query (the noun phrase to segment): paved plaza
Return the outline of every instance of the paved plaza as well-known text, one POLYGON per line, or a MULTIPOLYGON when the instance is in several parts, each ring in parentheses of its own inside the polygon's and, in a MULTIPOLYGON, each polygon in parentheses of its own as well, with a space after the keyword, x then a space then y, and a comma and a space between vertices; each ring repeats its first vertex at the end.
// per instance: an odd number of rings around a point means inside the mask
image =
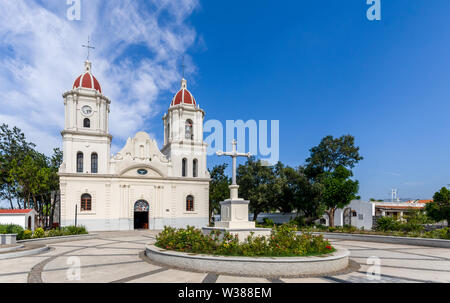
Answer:
POLYGON ((340 240, 333 240, 332 243, 348 249, 351 253, 352 271, 334 275, 318 277, 278 278, 243 277, 184 271, 160 266, 151 263, 143 254, 145 244, 154 243, 156 232, 152 231, 128 231, 126 232, 106 232, 100 233, 94 238, 53 243, 48 244, 52 250, 42 254, 14 259, 0 260, 0 283, 16 282, 21 283, 40 283, 82 282, 89 283, 95 282, 108 283, 168 283, 172 282, 191 283, 225 283, 229 282, 238 283, 303 283, 359 283, 436 282, 450 282, 450 249, 340 240), (374 264, 367 265, 367 260, 372 257, 377 257, 381 264, 379 280, 371 280, 366 273, 374 264), (77 259, 81 268, 79 272, 80 280, 73 280, 76 274, 77 259))

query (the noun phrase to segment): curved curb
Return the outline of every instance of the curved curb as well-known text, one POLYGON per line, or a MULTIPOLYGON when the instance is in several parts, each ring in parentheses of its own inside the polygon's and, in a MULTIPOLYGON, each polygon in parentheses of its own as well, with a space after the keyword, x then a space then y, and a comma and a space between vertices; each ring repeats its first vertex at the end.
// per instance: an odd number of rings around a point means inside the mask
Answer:
POLYGON ((443 248, 450 248, 450 240, 441 239, 423 238, 401 237, 393 236, 371 235, 356 234, 340 233, 327 233, 313 232, 313 234, 319 234, 323 236, 328 239, 338 239, 356 241, 374 242, 381 243, 399 244, 408 245, 421 246, 443 248))
POLYGON ((24 245, 16 245, 14 246, 5 248, 1 248, 1 245, 0 248, 0 253, 4 253, 14 251, 20 249, 24 247, 24 245))
POLYGON ((20 251, 11 252, 11 253, 0 254, 0 260, 16 258, 27 256, 34 255, 47 251, 50 249, 47 245, 40 247, 32 249, 20 251))
POLYGON ((349 258, 350 252, 345 249, 337 247, 335 252, 330 255, 303 257, 280 257, 276 258, 258 257, 235 257, 204 255, 186 253, 166 250, 159 248, 154 245, 147 245, 145 253, 148 258, 157 263, 182 269, 233 275, 247 275, 267 277, 294 277, 306 275, 323 275, 344 270, 349 266, 349 258))
POLYGON ((51 243, 69 240, 71 241, 74 240, 83 240, 91 238, 95 238, 98 234, 82 234, 84 235, 79 235, 63 236, 53 237, 39 238, 35 239, 21 240, 17 241, 18 245, 20 243, 25 243, 44 242, 51 242, 51 243))

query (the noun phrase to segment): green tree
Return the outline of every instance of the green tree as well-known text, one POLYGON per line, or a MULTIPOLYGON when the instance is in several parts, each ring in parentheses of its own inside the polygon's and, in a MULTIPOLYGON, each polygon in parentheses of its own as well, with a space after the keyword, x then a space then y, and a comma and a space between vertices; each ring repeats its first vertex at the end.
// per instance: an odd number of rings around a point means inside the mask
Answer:
POLYGON ((318 178, 322 173, 333 172, 337 167, 342 166, 351 170, 363 158, 359 153, 359 147, 355 146, 355 140, 353 136, 349 135, 345 135, 338 138, 333 138, 333 136, 327 136, 322 139, 319 145, 310 149, 311 156, 305 161, 307 165, 305 172, 310 178, 318 178))
POLYGON ((237 182, 240 186, 239 191, 241 197, 250 201, 249 207, 253 214, 253 220, 256 221, 259 213, 266 211, 270 211, 274 209, 276 198, 279 197, 281 189, 279 183, 276 182, 276 174, 274 170, 274 167, 262 165, 260 161, 256 161, 254 157, 250 157, 244 165, 239 165, 237 172, 237 182))
POLYGON ((18 190, 24 198, 24 208, 34 208, 39 214, 38 226, 47 227, 52 224, 52 220, 56 203, 59 203, 59 177, 57 173, 62 159, 62 154, 59 149, 55 149, 53 157, 48 157, 43 154, 33 150, 29 150, 27 154, 21 163, 17 160, 13 160, 8 181, 18 183, 18 190), (50 217, 50 221, 45 219, 50 217))
POLYGON ((447 221, 447 226, 450 226, 450 192, 447 188, 443 187, 440 191, 435 193, 433 197, 433 202, 427 204, 425 208, 426 213, 429 218, 437 222, 445 220, 447 221))
POLYGON ((2 124, 0 127, 0 199, 9 201, 11 210, 14 208, 14 200, 16 200, 17 208, 22 208, 21 200, 23 199, 19 189, 19 185, 15 180, 10 178, 11 170, 15 167, 13 166, 21 165, 24 160, 26 155, 36 146, 32 143, 27 141, 23 132, 17 127, 10 129, 7 124, 2 124))
POLYGON ((323 185, 307 177, 303 167, 294 168, 287 166, 283 166, 280 162, 276 167, 277 182, 280 184, 280 196, 276 200, 275 204, 280 211, 285 212, 291 212, 295 210, 299 216, 303 216, 306 224, 308 224, 320 217, 323 213, 324 209, 320 202, 320 197, 323 190, 323 185))
POLYGON ((215 166, 210 170, 209 169, 211 179, 210 183, 209 192, 209 199, 210 203, 209 210, 209 222, 212 223, 212 216, 216 213, 220 213, 220 202, 225 200, 230 197, 229 185, 231 184, 230 178, 224 173, 228 165, 224 164, 215 166))
POLYGON ((357 195, 359 188, 359 182, 350 179, 353 175, 351 171, 342 166, 338 166, 333 172, 327 172, 322 175, 322 182, 324 189, 321 200, 326 207, 326 212, 329 218, 329 225, 334 228, 334 217, 336 209, 341 208, 341 209, 348 205, 357 195))

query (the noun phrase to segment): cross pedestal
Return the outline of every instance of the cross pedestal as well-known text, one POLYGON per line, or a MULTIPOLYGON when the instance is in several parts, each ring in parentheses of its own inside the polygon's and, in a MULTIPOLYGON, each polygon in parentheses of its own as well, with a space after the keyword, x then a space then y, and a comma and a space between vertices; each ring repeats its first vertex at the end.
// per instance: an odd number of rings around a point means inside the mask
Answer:
POLYGON ((270 228, 255 228, 255 222, 249 221, 248 209, 249 201, 239 198, 238 193, 239 186, 237 185, 236 178, 236 158, 240 156, 251 157, 250 153, 244 154, 238 153, 236 148, 237 142, 233 139, 232 144, 233 147, 232 152, 227 153, 221 152, 217 152, 217 156, 228 156, 232 157, 232 185, 229 186, 230 192, 230 199, 220 202, 221 208, 221 220, 215 223, 215 227, 205 227, 202 229, 204 234, 209 234, 213 231, 220 231, 222 235, 227 232, 233 235, 238 235, 240 242, 244 241, 252 232, 256 236, 269 236, 271 232, 270 228))

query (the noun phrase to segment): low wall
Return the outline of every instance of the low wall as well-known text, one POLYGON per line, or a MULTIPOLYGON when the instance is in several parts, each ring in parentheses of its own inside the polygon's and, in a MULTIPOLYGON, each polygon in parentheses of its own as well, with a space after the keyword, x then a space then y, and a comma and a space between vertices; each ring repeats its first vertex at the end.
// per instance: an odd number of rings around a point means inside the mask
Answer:
POLYGON ((49 250, 49 247, 45 245, 37 245, 30 248, 19 248, 18 250, 10 252, 2 253, 0 255, 0 260, 8 259, 12 259, 27 256, 34 255, 45 252, 49 250))
POLYGON ((0 245, 7 245, 16 244, 16 240, 17 234, 0 234, 0 245))
POLYGON ((22 240, 17 241, 17 243, 32 243, 36 242, 43 243, 51 243, 55 242, 68 241, 83 240, 91 238, 95 238, 98 234, 94 233, 96 234, 84 234, 80 235, 60 236, 54 237, 38 238, 34 239, 22 240))
POLYGON ((322 233, 318 232, 312 234, 322 234, 325 238, 330 239, 340 239, 354 241, 360 241, 371 242, 386 243, 421 246, 433 247, 446 248, 450 248, 450 240, 438 239, 422 238, 400 237, 393 236, 371 235, 356 234, 334 233, 322 233))
POLYGON ((320 256, 300 257, 239 257, 217 256, 194 254, 165 250, 152 245, 147 245, 145 253, 149 259, 157 263, 172 267, 189 270, 204 272, 211 272, 223 274, 269 277, 290 277, 308 275, 322 275, 331 273, 341 271, 347 268, 349 264, 349 251, 336 247, 337 250, 332 254, 320 256))

